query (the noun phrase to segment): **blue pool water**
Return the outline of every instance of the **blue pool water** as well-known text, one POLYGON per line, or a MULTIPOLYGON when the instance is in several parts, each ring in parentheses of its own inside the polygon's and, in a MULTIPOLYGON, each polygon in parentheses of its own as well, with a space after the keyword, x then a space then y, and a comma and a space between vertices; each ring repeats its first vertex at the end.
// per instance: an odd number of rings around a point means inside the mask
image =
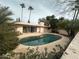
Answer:
POLYGON ((57 35, 48 34, 44 34, 40 36, 35 36, 24 38, 19 41, 20 44, 31 46, 41 45, 45 44, 50 43, 57 40, 61 38, 61 37, 57 35))

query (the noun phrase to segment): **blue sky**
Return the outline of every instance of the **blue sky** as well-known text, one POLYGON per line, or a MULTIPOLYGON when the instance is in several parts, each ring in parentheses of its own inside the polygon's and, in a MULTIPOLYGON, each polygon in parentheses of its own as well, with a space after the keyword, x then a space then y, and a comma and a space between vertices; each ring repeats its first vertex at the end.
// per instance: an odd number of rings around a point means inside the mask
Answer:
MULTIPOLYGON (((62 11, 63 6, 62 5, 58 5, 56 1, 57 0, 0 0, 0 4, 4 6, 9 6, 11 11, 13 11, 14 15, 11 17, 14 19, 19 18, 21 15, 21 8, 19 4, 23 3, 21 2, 25 3, 25 7, 27 8, 24 8, 23 19, 22 21, 27 22, 29 16, 29 12, 28 7, 31 5, 34 9, 32 12, 31 19, 31 23, 37 23, 39 18, 41 18, 51 15, 56 15, 56 17, 58 17, 62 16, 66 18, 72 18, 72 16, 67 14, 63 14, 59 13, 62 11)), ((62 1, 64 0, 59 0, 62 1)))

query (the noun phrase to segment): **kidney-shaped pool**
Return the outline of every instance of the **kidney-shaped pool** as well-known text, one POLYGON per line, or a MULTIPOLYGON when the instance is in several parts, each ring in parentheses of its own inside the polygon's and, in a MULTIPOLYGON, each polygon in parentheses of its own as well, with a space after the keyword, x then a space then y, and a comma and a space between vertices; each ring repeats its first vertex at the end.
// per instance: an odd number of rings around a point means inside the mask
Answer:
POLYGON ((43 45, 44 44, 50 43, 57 40, 61 38, 60 36, 51 34, 45 34, 38 36, 34 36, 22 38, 19 42, 21 44, 31 46, 43 45))

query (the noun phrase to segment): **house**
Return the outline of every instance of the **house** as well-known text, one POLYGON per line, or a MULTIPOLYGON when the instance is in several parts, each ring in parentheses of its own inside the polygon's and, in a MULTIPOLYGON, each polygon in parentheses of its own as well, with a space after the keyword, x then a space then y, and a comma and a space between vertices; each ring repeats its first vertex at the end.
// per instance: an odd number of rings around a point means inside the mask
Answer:
POLYGON ((40 33, 46 33, 50 31, 48 28, 50 27, 44 25, 44 22, 40 22, 39 24, 35 25, 34 25, 30 23, 18 22, 14 22, 15 30, 16 32, 23 33, 31 33, 35 32, 40 33))

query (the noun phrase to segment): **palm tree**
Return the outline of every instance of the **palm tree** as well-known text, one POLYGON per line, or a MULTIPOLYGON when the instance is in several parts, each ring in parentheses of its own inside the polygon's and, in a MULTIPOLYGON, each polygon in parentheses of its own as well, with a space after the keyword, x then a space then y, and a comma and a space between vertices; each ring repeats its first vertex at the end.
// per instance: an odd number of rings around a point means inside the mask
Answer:
POLYGON ((13 24, 9 23, 7 23, 8 20, 12 20, 11 17, 8 16, 11 16, 13 14, 10 10, 9 12, 9 7, 2 7, 1 5, 0 10, 0 55, 5 54, 10 51, 14 49, 15 49, 18 44, 18 42, 17 44, 18 39, 14 30, 14 28, 13 24), (11 27, 11 25, 12 25, 12 26, 11 27))
MULTIPOLYGON (((73 20, 65 27, 69 30, 67 30, 70 34, 69 35, 74 37, 75 35, 75 29, 79 29, 75 27, 79 24, 76 24, 76 21, 78 17, 79 13, 79 0, 65 0, 64 3, 65 1, 67 5, 66 6, 68 10, 67 11, 71 10, 69 11, 72 12, 70 11, 74 12, 73 20), (72 34, 74 35, 71 35, 72 34)), ((65 10, 66 12, 66 9, 65 10)))
POLYGON ((69 27, 70 27, 69 32, 70 30, 70 36, 73 38, 74 37, 76 32, 75 29, 79 29, 75 27, 79 25, 77 23, 76 25, 76 21, 78 17, 79 13, 79 0, 74 0, 76 1, 70 1, 70 6, 71 4, 72 10, 76 11, 74 13, 73 19, 69 27))
POLYGON ((75 11, 74 13, 73 20, 76 20, 78 16, 79 12, 79 0, 74 0, 76 1, 70 1, 69 5, 70 4, 71 5, 71 9, 75 11))
POLYGON ((29 6, 28 10, 30 10, 29 16, 28 23, 30 23, 31 12, 34 8, 31 6, 29 6))
POLYGON ((7 9, 9 9, 9 7, 0 7, 0 24, 1 24, 8 20, 12 20, 9 16, 13 15, 13 13, 7 9))
POLYGON ((64 13, 70 11, 68 12, 74 11, 73 21, 75 19, 77 19, 79 12, 79 0, 63 0, 62 4, 61 2, 62 1, 56 0, 59 1, 61 3, 63 7, 65 7, 64 12, 64 13), (65 3, 66 7, 64 6, 65 3))
POLYGON ((25 6, 23 2, 21 5, 20 3, 21 9, 22 7, 21 16, 21 21, 23 17, 23 8, 25 8, 25 6))

